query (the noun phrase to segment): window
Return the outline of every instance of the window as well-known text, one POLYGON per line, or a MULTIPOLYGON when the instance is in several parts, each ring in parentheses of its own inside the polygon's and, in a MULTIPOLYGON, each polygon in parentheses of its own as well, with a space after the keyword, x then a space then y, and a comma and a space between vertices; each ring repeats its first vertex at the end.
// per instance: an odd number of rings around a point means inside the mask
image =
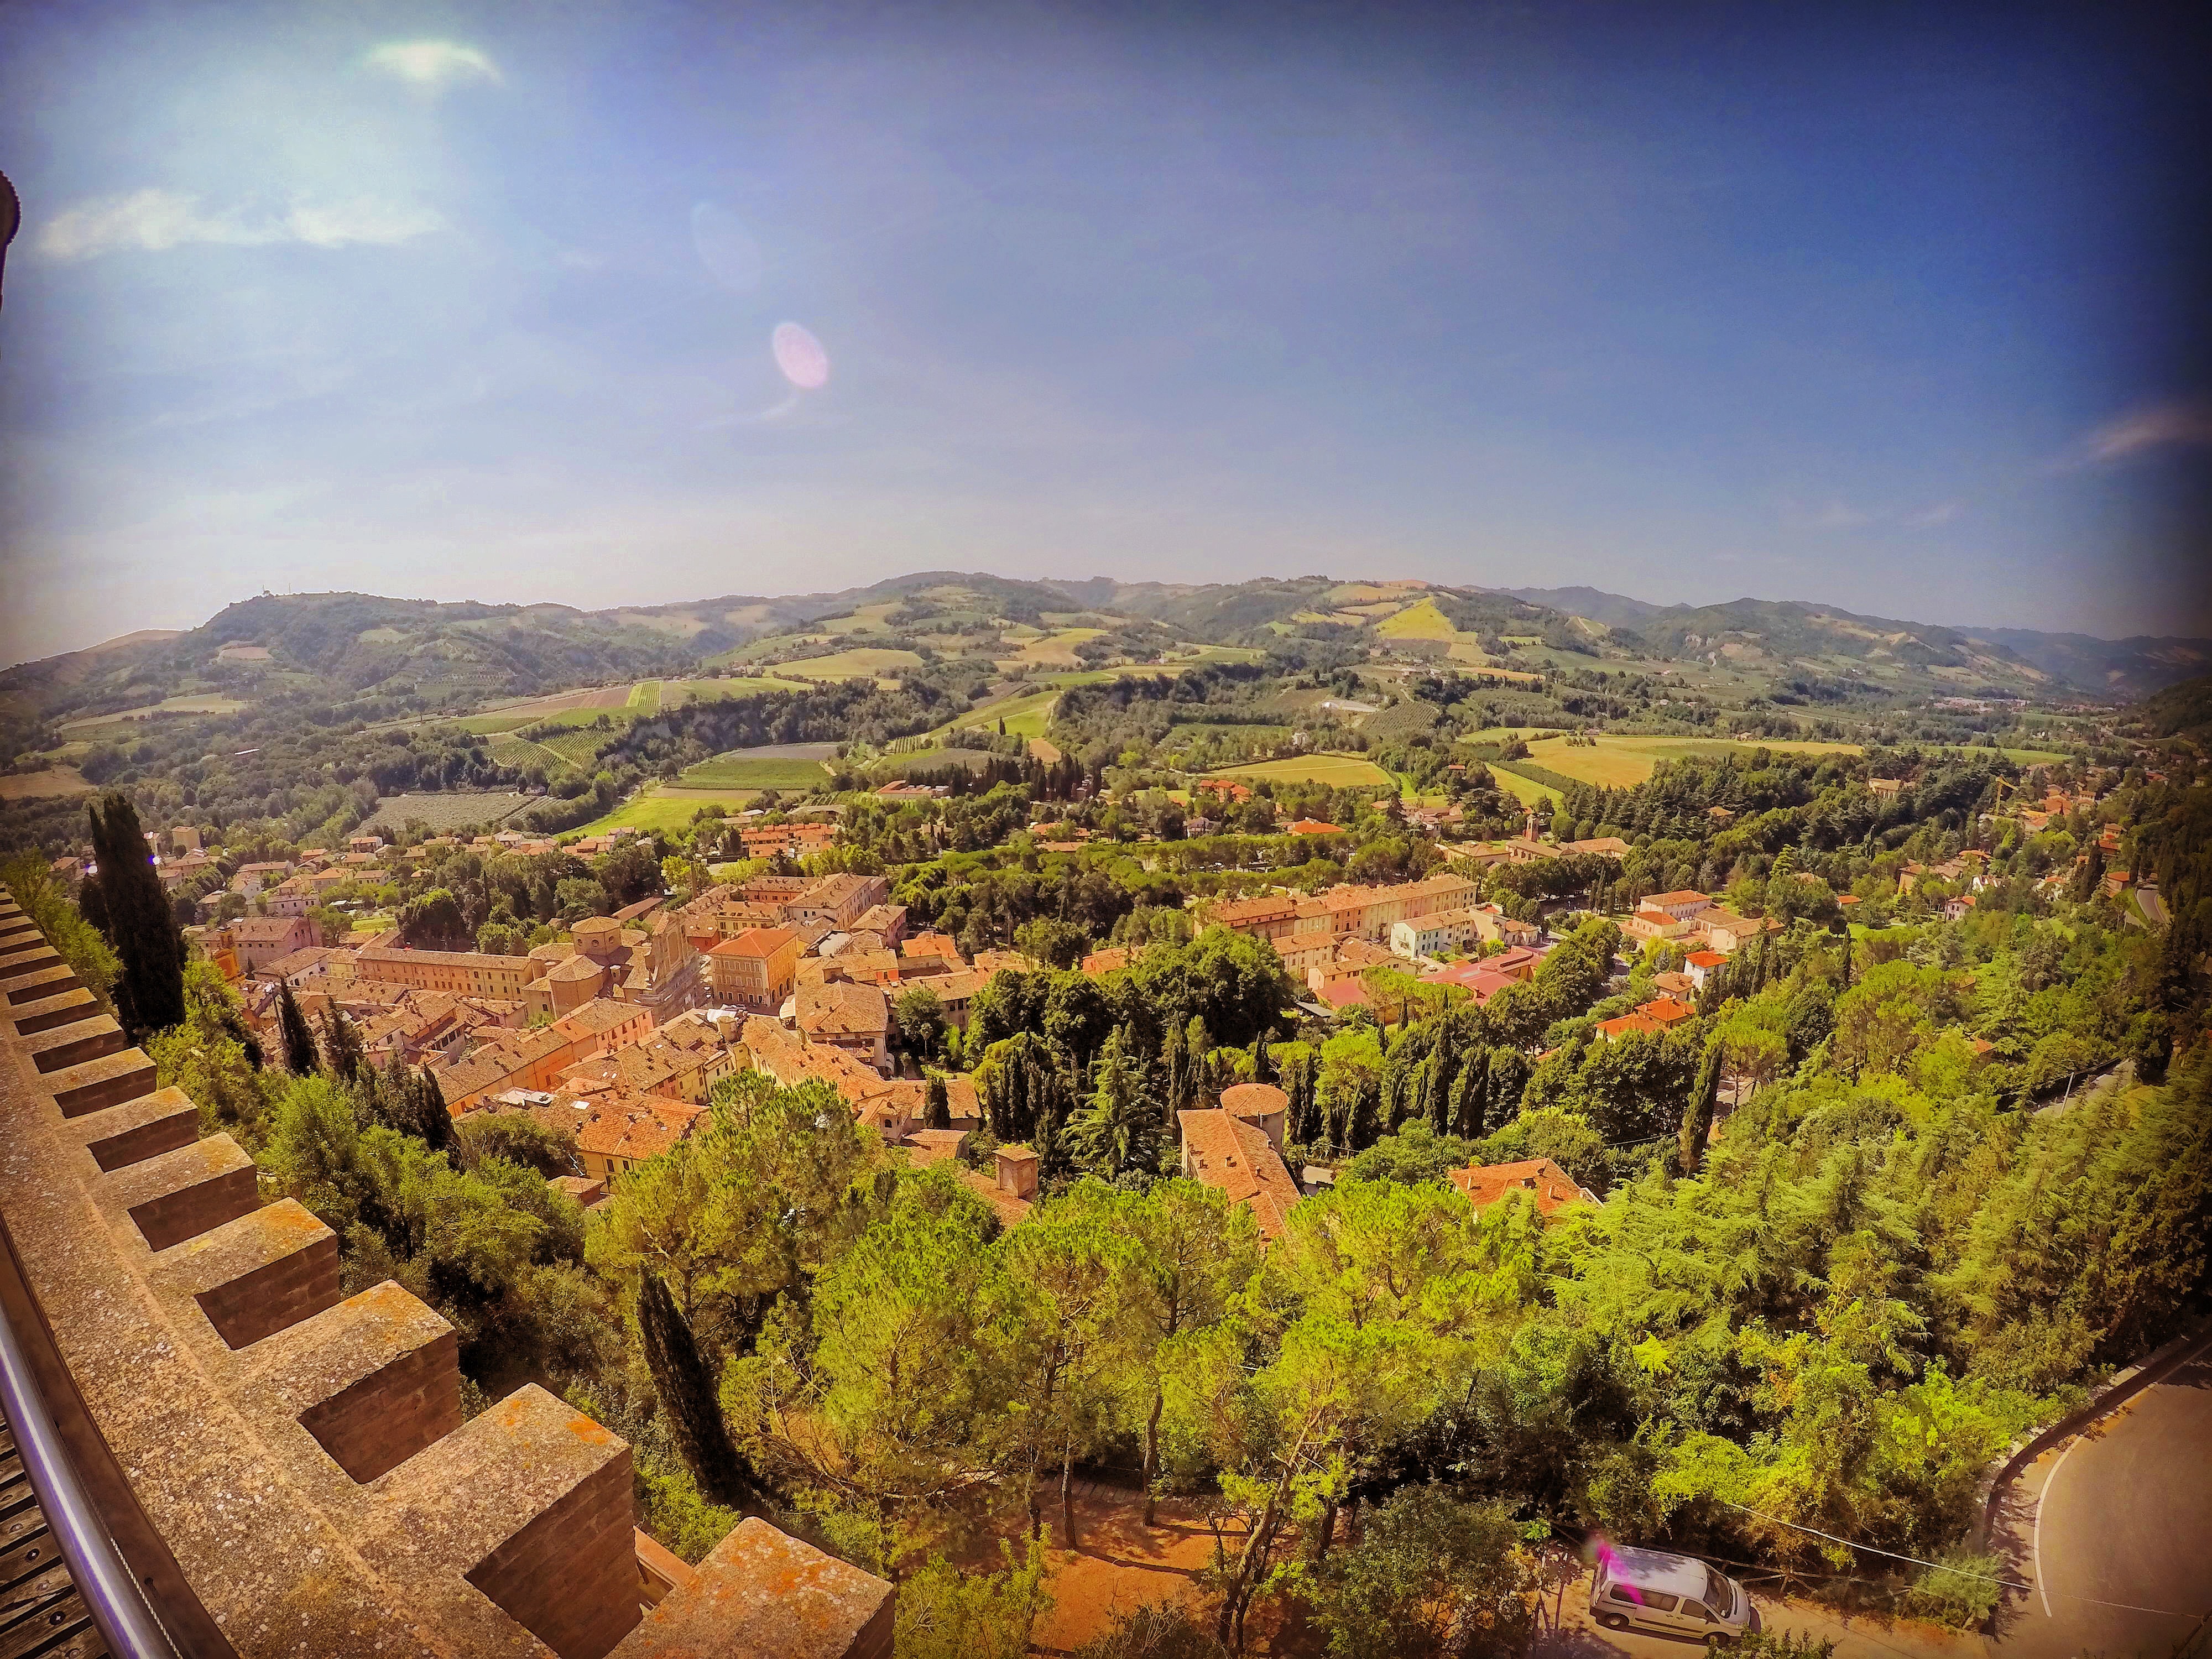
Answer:
POLYGON ((1705 1601, 1711 1607, 1726 1608, 1733 1607, 1735 1599, 1731 1582, 1708 1565, 1707 1571, 1707 1583, 1705 1601))

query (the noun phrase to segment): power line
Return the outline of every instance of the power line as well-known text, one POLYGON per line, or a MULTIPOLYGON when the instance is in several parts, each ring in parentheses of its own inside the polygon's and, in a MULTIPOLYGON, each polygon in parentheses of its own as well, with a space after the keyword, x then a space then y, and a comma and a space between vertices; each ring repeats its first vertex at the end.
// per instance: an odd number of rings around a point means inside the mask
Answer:
MULTIPOLYGON (((1725 1500, 1717 1500, 1729 1507, 1770 1522, 1862 1551, 1975 1580, 1999 1584, 2008 1589, 2028 1591, 2039 1587, 2025 1582, 1968 1571, 1954 1565, 1929 1561, 1863 1544, 1725 1500)), ((2065 1592, 2057 1592, 2061 1597, 2124 1610, 2139 1611, 2162 1616, 2188 1619, 2203 1617, 2198 1613, 2122 1603, 2065 1592)))

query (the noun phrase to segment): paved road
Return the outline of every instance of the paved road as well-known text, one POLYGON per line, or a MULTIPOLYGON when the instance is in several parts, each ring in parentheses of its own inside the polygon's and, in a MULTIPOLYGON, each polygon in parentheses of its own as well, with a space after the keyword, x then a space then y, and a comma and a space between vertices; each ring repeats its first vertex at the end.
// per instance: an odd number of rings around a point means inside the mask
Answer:
POLYGON ((1990 1651, 2001 1659, 2076 1659, 2076 1655, 2165 1659, 2212 1607, 2212 1340, 2206 1340, 2180 1368, 2045 1458, 2027 1481, 2024 1566, 2036 1588, 2006 1608, 1990 1651))

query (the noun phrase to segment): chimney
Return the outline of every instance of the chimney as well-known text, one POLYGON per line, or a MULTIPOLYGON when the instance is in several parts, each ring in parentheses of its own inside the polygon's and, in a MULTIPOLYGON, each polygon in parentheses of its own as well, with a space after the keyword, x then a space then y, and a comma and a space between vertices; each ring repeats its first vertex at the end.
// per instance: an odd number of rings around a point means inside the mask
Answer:
POLYGON ((1526 810, 1524 835, 1527 839, 1533 841, 1536 838, 1536 815, 1534 807, 1526 810))
POLYGON ((997 1150, 997 1185, 1000 1190, 1024 1200, 1034 1200, 1037 1190, 1039 1158, 1036 1153, 1023 1146, 1004 1146, 997 1150))

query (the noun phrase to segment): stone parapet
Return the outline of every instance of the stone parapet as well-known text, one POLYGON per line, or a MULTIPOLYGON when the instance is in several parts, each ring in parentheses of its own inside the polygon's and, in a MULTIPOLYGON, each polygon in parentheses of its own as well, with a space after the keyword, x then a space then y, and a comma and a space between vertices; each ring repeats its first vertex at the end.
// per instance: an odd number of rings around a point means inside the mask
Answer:
POLYGON ((0 900, 0 1295, 80 1475, 185 1659, 307 1654, 455 1659, 883 1659, 890 1651, 890 1586, 756 1521, 748 1521, 694 1571, 636 1541, 629 1448, 617 1436, 533 1384, 463 1422, 455 1332, 443 1318, 393 1281, 343 1296, 336 1236, 295 1200, 264 1201, 252 1160, 226 1134, 200 1138, 198 1109, 179 1090, 156 1087, 155 1068, 3 894, 0 900))

